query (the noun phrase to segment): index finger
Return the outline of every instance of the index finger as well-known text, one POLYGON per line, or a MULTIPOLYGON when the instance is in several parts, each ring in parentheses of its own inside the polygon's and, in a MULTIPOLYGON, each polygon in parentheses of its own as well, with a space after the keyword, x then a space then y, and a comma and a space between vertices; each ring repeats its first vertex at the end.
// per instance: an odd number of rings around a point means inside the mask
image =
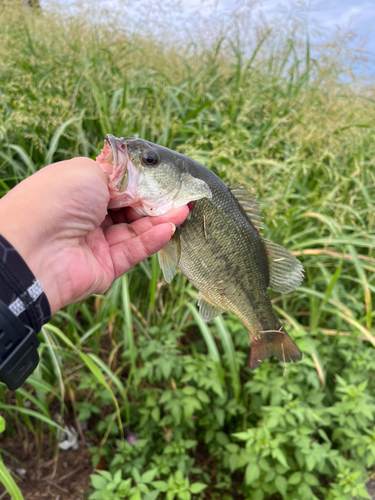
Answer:
POLYGON ((115 224, 109 227, 105 231, 105 235, 109 245, 111 247, 123 241, 129 240, 146 232, 156 226, 159 226, 168 222, 172 223, 176 226, 180 225, 185 219, 189 211, 187 206, 184 206, 177 209, 174 209, 163 215, 154 217, 142 217, 130 224, 115 224))

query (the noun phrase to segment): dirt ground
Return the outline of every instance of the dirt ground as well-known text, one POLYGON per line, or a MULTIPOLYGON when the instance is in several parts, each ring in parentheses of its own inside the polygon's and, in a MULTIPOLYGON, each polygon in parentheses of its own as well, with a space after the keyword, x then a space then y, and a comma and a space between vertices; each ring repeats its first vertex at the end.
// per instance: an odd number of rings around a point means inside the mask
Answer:
MULTIPOLYGON (((59 451, 55 458, 56 448, 48 443, 48 438, 44 439, 40 458, 38 458, 36 447, 31 440, 29 444, 23 438, 13 437, 11 438, 2 437, 0 441, 0 447, 3 451, 2 456, 6 467, 19 477, 17 483, 23 494, 25 500, 85 500, 88 496, 87 492, 90 481, 89 475, 93 473, 91 462, 91 455, 86 446, 80 446, 77 450, 59 451)), ((0 484, 0 500, 11 500, 10 496, 0 484)))
POLYGON ((371 496, 372 500, 375 500, 375 481, 370 481, 367 486, 368 491, 371 496))

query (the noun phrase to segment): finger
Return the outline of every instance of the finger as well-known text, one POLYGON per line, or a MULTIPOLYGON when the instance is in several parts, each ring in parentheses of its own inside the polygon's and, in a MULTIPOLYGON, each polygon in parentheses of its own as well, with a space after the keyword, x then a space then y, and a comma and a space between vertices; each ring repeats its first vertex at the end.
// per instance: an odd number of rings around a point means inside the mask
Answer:
POLYGON ((170 239, 174 231, 175 227, 168 223, 164 223, 157 226, 153 227, 139 236, 136 237, 129 240, 124 240, 110 247, 111 256, 115 272, 115 280, 135 265, 158 251, 166 245, 170 239))
POLYGON ((153 217, 144 217, 130 224, 117 224, 108 228, 105 233, 109 246, 112 246, 124 240, 127 240, 138 236, 154 227, 167 222, 172 222, 175 226, 179 226, 185 219, 189 211, 186 206, 173 210, 161 216, 153 217))

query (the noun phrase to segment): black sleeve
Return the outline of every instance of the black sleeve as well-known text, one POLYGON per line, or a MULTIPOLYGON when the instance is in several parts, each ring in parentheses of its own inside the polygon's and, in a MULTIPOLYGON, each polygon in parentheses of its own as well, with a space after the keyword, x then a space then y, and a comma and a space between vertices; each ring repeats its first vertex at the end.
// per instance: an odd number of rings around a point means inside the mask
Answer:
POLYGON ((31 327, 35 332, 39 332, 43 324, 47 323, 51 316, 50 306, 47 298, 40 283, 35 277, 23 259, 19 254, 5 238, 0 235, 0 299, 7 305, 14 315, 18 317, 24 324, 31 327))

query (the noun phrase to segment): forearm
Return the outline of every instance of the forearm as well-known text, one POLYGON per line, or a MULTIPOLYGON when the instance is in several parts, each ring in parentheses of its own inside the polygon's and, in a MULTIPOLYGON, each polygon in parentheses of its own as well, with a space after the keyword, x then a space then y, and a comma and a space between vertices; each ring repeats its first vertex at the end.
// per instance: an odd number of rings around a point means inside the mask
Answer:
MULTIPOLYGON (((3 238, 2 244, 7 248, 3 256, 8 256, 8 266, 5 262, 2 268, 9 267, 7 274, 14 274, 14 281, 19 281, 24 291, 33 286, 31 293, 39 287, 44 291, 43 296, 48 303, 47 297, 54 300, 53 279, 51 275, 47 252, 49 244, 48 236, 45 232, 46 221, 44 220, 42 211, 49 209, 38 201, 43 194, 35 187, 35 180, 31 177, 19 184, 0 200, 0 234, 3 238), (34 281, 40 285, 33 285, 34 281)), ((1 299, 10 305, 15 299, 14 292, 3 283, 5 279, 3 275, 1 299)), ((49 306, 47 311, 43 313, 39 310, 39 322, 37 331, 39 331, 42 324, 49 320, 51 314, 49 306)), ((26 319, 24 313, 21 319, 26 324, 35 327, 30 322, 30 318, 26 319)))

